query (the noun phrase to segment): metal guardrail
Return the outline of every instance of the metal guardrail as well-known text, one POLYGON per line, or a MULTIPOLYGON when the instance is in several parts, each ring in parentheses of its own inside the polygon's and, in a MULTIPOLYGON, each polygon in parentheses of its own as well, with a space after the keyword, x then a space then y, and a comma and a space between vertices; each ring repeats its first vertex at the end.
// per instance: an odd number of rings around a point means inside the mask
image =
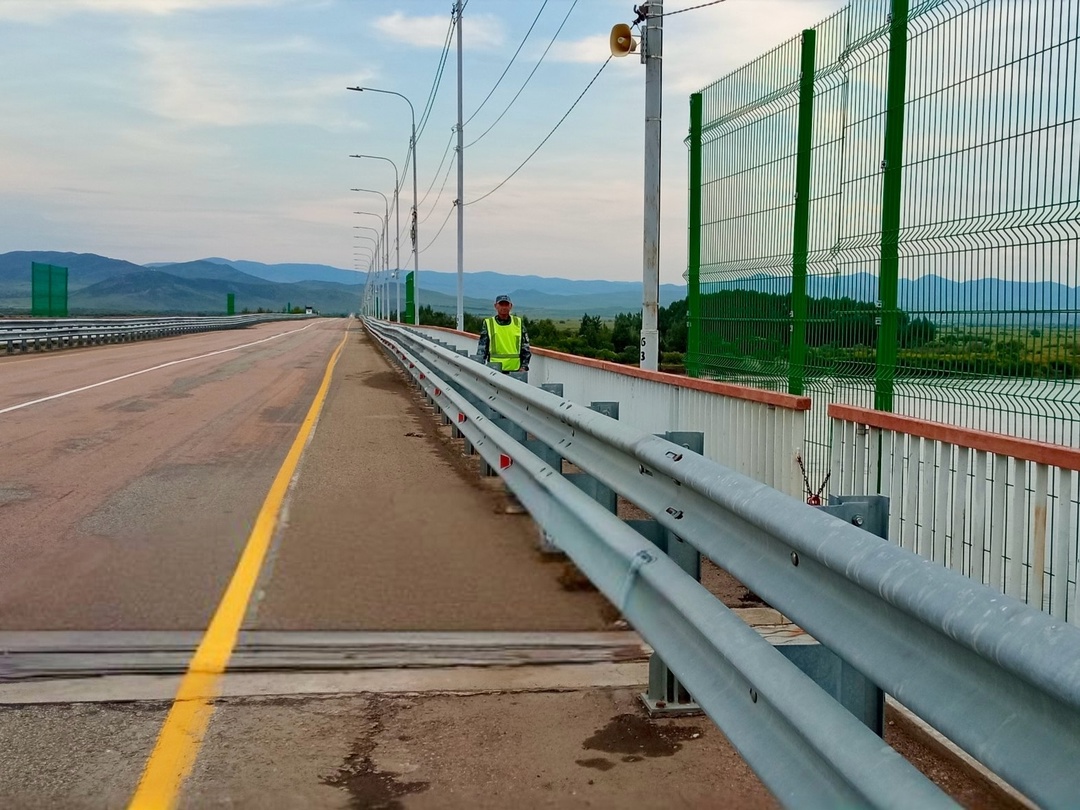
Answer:
POLYGON ((196 332, 241 328, 258 323, 280 320, 305 319, 313 316, 264 313, 232 316, 76 319, 0 319, 0 347, 10 354, 21 351, 44 350, 157 338, 196 332))
POLYGON ((1080 630, 909 552, 681 447, 483 366, 408 329, 369 321, 367 325, 529 510, 533 517, 647 640, 781 802, 802 807, 927 807, 951 805, 948 798, 644 537, 582 492, 510 433, 527 433, 653 516, 659 524, 700 551, 951 740, 1042 807, 1072 807, 1076 798, 1075 762, 1080 761, 1080 630), (491 420, 474 401, 502 416, 491 420))

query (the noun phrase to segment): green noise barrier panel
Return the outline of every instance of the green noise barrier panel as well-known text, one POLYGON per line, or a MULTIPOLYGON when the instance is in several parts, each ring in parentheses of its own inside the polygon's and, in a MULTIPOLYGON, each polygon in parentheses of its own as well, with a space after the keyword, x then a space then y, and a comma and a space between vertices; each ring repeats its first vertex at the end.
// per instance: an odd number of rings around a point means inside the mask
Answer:
POLYGON ((68 268, 33 262, 31 268, 32 291, 31 298, 31 317, 68 318, 68 268))

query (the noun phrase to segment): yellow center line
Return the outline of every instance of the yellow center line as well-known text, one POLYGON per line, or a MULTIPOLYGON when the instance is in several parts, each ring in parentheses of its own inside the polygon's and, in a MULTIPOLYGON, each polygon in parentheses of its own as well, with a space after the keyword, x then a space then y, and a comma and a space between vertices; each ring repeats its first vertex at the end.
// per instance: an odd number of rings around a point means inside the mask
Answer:
POLYGON ((213 702, 219 693, 220 681, 235 645, 253 591, 278 521, 280 510, 304 448, 314 428, 326 397, 334 368, 349 335, 348 330, 329 361, 319 389, 261 508, 250 536, 224 595, 184 675, 129 806, 129 810, 162 810, 176 805, 180 790, 196 759, 214 710, 213 702))

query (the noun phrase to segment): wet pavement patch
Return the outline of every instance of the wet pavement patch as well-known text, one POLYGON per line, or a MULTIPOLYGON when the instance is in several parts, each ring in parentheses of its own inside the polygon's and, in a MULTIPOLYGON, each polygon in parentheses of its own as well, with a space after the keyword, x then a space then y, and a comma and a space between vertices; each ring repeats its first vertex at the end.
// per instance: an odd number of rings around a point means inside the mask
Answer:
POLYGON ((602 757, 597 757, 593 758, 575 760, 576 764, 585 767, 595 769, 601 771, 607 771, 616 766, 609 760, 602 757))
POLYGON ((385 707, 376 702, 372 708, 368 733, 353 744, 351 752, 336 773, 320 780, 324 784, 346 790, 351 794, 350 807, 368 810, 397 810, 403 806, 399 798, 406 795, 425 791, 430 787, 428 782, 398 782, 398 774, 377 770, 372 756, 377 745, 376 737, 385 729, 381 718, 385 707))
POLYGON ((364 385, 376 389, 395 392, 401 392, 406 386, 406 382, 400 374, 392 370, 366 373, 362 379, 364 385))
POLYGON ((597 750, 612 754, 622 754, 622 762, 636 762, 645 757, 672 756, 681 749, 684 741, 701 737, 700 727, 658 723, 640 715, 632 714, 620 714, 613 718, 605 728, 599 730, 583 742, 582 747, 587 750, 597 750))

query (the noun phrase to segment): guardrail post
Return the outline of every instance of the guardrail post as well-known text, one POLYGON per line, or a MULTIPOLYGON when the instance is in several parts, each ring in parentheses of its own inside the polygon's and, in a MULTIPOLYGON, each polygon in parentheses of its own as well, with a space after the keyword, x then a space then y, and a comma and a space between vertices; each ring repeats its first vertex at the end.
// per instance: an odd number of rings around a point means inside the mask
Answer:
MULTIPOLYGON (((837 701, 879 736, 884 733, 884 692, 867 677, 822 644, 781 644, 774 647, 837 701)), ((830 496, 828 504, 816 508, 863 529, 883 539, 887 539, 889 518, 889 498, 878 495, 859 496, 830 496)))
MULTIPOLYGON (((615 492, 587 472, 564 474, 568 480, 613 514, 617 514, 617 496, 615 492)), ((613 419, 618 419, 619 402, 592 402, 589 407, 613 419)))
MULTIPOLYGON (((650 716, 682 716, 700 714, 701 708, 657 653, 653 652, 649 660, 649 675, 648 690, 639 696, 650 716)), ((696 580, 700 582, 700 552, 652 519, 641 520, 626 520, 625 523, 659 548, 696 580)))
POLYGON ((601 413, 610 418, 619 420, 619 402, 615 401, 595 401, 590 403, 590 409, 601 413))
MULTIPOLYGON (((534 438, 526 439, 525 445, 530 451, 542 459, 550 466, 561 475, 563 475, 563 460, 560 454, 542 441, 534 438)), ((540 534, 539 549, 542 554, 562 554, 563 552, 546 532, 541 530, 540 534)), ((542 390, 562 398, 564 394, 564 383, 543 383, 538 387, 542 390)))
MULTIPOLYGON (((697 714, 701 713, 701 708, 678 680, 659 655, 654 652, 650 658, 648 691, 641 694, 640 698, 651 716, 673 716, 697 714)), ((663 529, 655 520, 635 520, 626 522, 665 553, 696 581, 701 582, 701 555, 697 549, 668 530, 663 529)), ((656 435, 699 454, 704 454, 704 433, 696 431, 670 431, 656 435)))

